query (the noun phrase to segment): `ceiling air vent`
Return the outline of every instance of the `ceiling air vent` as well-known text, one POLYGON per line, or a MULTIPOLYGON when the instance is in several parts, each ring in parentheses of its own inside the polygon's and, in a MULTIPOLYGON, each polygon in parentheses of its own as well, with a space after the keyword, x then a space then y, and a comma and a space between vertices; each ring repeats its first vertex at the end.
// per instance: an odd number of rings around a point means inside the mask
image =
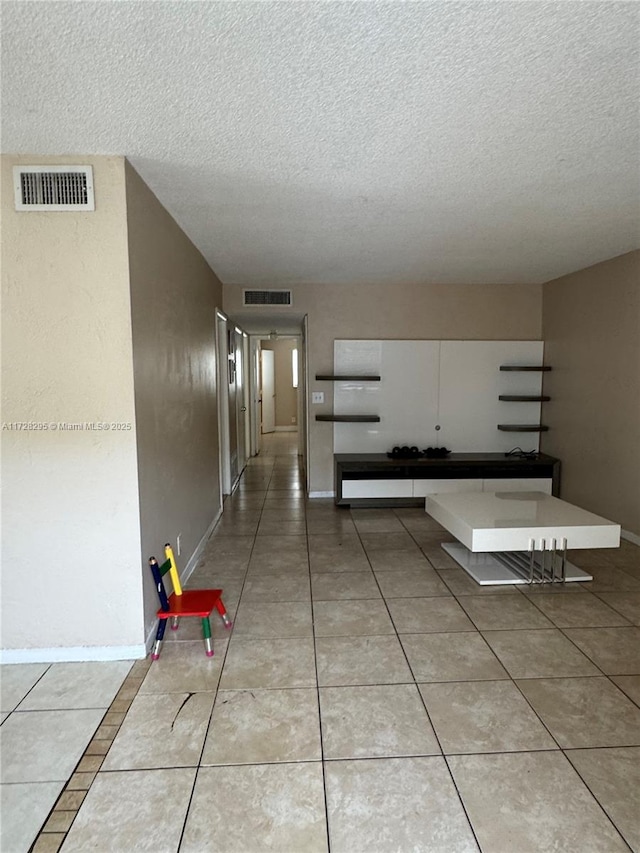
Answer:
POLYGON ((255 290, 245 289, 243 292, 243 304, 246 306, 291 306, 292 302, 292 295, 290 290, 277 290, 273 289, 263 290, 255 290))
POLYGON ((13 170, 14 178, 15 209, 21 211, 91 211, 95 210, 92 170, 92 166, 15 166, 13 170))

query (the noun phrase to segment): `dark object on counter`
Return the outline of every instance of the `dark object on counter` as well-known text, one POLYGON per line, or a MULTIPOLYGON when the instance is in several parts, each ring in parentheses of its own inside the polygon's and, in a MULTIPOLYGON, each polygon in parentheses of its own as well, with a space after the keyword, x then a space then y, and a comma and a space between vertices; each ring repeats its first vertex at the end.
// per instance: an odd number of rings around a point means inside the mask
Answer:
POLYGON ((428 447, 423 451, 425 458, 445 458, 452 452, 445 447, 428 447))
POLYGON ((396 446, 386 455, 390 458, 397 459, 416 459, 422 457, 422 453, 417 446, 396 446))

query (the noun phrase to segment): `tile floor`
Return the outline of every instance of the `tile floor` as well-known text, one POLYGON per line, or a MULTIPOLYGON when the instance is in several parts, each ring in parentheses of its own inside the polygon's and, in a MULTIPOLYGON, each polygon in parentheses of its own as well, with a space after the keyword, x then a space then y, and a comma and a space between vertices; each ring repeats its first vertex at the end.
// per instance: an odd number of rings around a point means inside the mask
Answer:
POLYGON ((592 570, 594 582, 560 588, 479 588, 438 546, 448 535, 420 509, 338 509, 329 501, 305 502, 298 473, 294 433, 268 436, 262 455, 250 462, 188 585, 219 585, 236 624, 230 633, 214 618, 215 658, 205 658, 195 619, 168 633, 160 661, 3 667, 2 676, 2 853, 57 851, 131 851, 331 853, 443 851, 609 853, 640 849, 640 549, 626 542, 616 551, 573 552, 573 561, 592 570))

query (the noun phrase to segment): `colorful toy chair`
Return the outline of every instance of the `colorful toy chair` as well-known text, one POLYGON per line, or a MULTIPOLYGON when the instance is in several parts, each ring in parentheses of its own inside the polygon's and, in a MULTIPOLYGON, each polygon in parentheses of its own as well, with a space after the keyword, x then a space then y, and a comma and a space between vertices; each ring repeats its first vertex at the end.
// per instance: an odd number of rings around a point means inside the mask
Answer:
POLYGON ((201 619, 203 637, 206 655, 210 657, 214 654, 209 617, 214 608, 218 611, 226 628, 232 628, 232 623, 229 618, 221 598, 222 589, 182 590, 171 544, 167 543, 165 547, 166 562, 159 566, 155 557, 149 558, 149 564, 153 575, 161 606, 157 613, 159 622, 151 658, 155 661, 159 658, 167 620, 171 619, 171 629, 177 631, 181 617, 197 617, 201 619), (169 572, 173 586, 172 594, 167 596, 163 578, 169 572))

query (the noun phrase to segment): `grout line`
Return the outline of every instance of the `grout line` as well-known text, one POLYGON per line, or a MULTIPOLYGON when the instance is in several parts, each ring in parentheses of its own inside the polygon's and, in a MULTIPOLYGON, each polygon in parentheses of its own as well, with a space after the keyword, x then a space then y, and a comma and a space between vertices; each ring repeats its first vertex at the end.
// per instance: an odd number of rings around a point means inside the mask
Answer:
POLYGON ((320 746, 320 759, 321 763, 324 805, 325 827, 328 853, 331 851, 331 841, 329 821, 328 794, 325 753, 322 715, 318 669, 318 662, 316 626, 315 618, 313 585, 311 579, 311 552, 309 540, 308 519, 305 517, 305 523, 308 565, 309 569, 309 581, 313 648, 315 675, 315 684, 318 718, 320 746))

